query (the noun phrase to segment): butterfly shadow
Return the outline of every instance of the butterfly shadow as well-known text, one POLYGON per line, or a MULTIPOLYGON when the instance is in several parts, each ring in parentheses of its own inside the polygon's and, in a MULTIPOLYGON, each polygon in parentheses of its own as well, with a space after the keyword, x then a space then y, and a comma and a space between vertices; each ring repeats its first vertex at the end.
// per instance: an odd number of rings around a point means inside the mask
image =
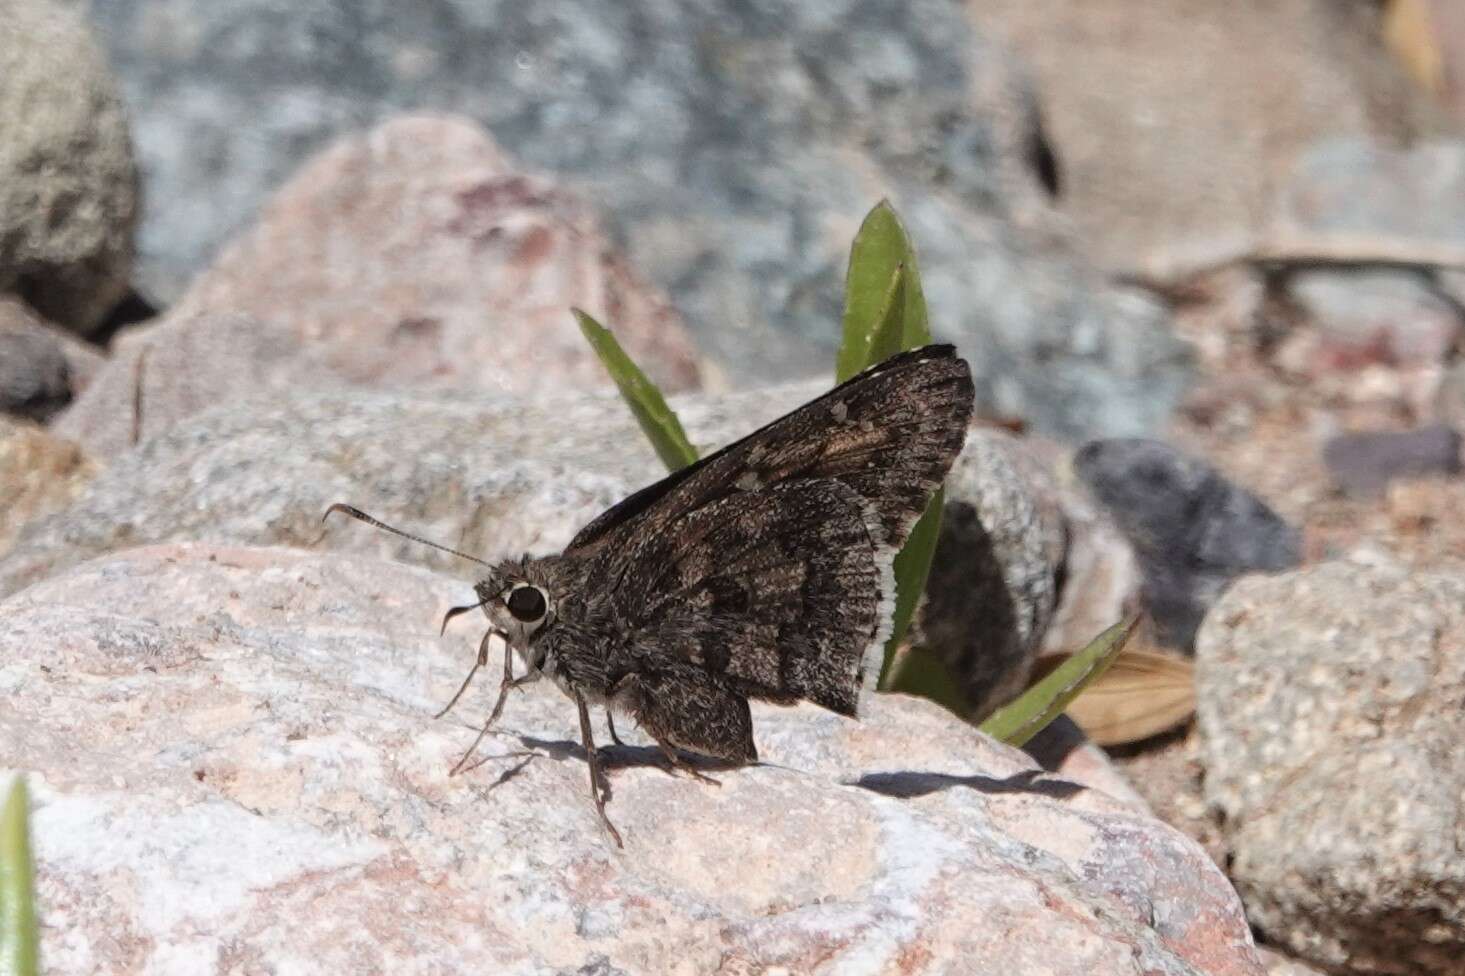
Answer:
MULTIPOLYGON (((507 733, 516 737, 525 751, 488 756, 466 768, 465 772, 494 759, 525 757, 519 763, 505 771, 488 789, 493 789, 515 776, 534 758, 545 758, 560 762, 571 760, 582 763, 589 762, 583 744, 569 739, 545 739, 521 733, 507 733)), ((608 774, 620 769, 640 767, 655 768, 679 777, 681 772, 673 768, 658 747, 622 743, 598 746, 598 751, 606 777, 604 786, 607 801, 613 796, 608 774)), ((744 765, 679 751, 678 758, 688 767, 704 775, 736 769, 744 765)))
POLYGON ((987 795, 1023 793, 1064 800, 1088 788, 1070 781, 1044 778, 1050 775, 1045 769, 1021 771, 1005 778, 976 775, 966 776, 924 771, 897 771, 868 773, 845 783, 887 796, 900 799, 914 798, 954 788, 969 788, 987 795))

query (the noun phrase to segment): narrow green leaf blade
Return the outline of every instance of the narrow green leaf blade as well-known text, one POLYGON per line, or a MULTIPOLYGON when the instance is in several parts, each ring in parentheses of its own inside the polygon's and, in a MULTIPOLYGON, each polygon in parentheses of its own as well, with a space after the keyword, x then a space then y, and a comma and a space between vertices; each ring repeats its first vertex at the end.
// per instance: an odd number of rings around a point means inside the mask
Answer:
MULTIPOLYGON (((852 244, 847 277, 842 341, 836 364, 837 379, 842 381, 903 350, 931 343, 927 309, 913 245, 889 200, 881 200, 866 216, 852 244)), ((926 582, 939 535, 943 495, 938 491, 896 558, 894 568, 897 592, 892 635, 886 646, 879 687, 888 690, 906 690, 940 701, 960 701, 960 691, 943 668, 938 672, 921 665, 921 656, 908 654, 902 663, 903 678, 891 673, 895 651, 902 644, 926 582), (919 689, 900 682, 919 684, 919 689)))
POLYGON ((953 680, 948 690, 935 694, 915 690, 909 683, 915 681, 927 688, 938 678, 918 678, 906 674, 918 661, 908 655, 906 662, 892 675, 892 665, 896 652, 909 628, 919 596, 923 593, 939 537, 944 501, 944 489, 938 488, 926 510, 913 526, 905 545, 894 559, 893 572, 896 583, 896 599, 893 614, 893 631, 885 649, 881 677, 877 687, 881 690, 903 691, 918 693, 943 703, 948 699, 960 702, 962 697, 953 680))
POLYGON ((907 249, 903 264, 905 293, 904 297, 903 334, 903 349, 911 349, 930 344, 933 340, 930 331, 926 304, 914 247, 907 240, 907 249))
POLYGON ((36 976, 38 969, 38 934, 33 885, 34 877, 28 830, 28 799, 23 777, 15 776, 0 814, 0 976, 36 976))
POLYGON ((907 290, 904 265, 897 265, 891 276, 872 338, 868 365, 874 365, 904 350, 905 316, 907 290))
MULTIPOLYGON (((873 364, 872 349, 885 312, 889 286, 896 269, 903 264, 910 265, 911 250, 906 234, 889 202, 882 199, 866 216, 852 244, 847 273, 841 343, 836 362, 836 379, 842 382, 873 364)), ((902 318, 911 301, 908 290, 902 318)), ((906 328, 902 323, 901 340, 906 339, 906 328)))
POLYGON ((983 731, 1009 744, 1021 747, 1056 718, 1085 687, 1104 673, 1123 648, 1136 628, 1138 617, 1134 616, 1105 631, 1083 649, 1014 701, 995 712, 980 726, 983 731))
POLYGON ((582 332, 613 379, 641 428, 668 469, 674 471, 696 462, 698 455, 678 419, 658 389, 627 355, 611 333, 586 312, 577 308, 572 310, 582 332))
POLYGON ((887 661, 888 682, 883 678, 879 690, 917 695, 936 702, 959 716, 967 715, 970 707, 960 691, 956 680, 944 663, 926 648, 912 646, 906 648, 894 665, 887 661))

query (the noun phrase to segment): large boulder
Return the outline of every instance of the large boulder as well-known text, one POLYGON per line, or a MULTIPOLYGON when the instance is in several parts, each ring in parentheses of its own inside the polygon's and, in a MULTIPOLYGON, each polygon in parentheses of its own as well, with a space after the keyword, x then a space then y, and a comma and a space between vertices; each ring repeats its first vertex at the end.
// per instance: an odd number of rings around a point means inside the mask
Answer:
POLYGON ((1351 136, 1395 146, 1450 127, 1425 93, 1415 86, 1381 44, 1380 4, 1310 0, 1218 5, 1205 0, 1175 0, 1159 5, 1123 0, 969 0, 968 9, 980 29, 1007 39, 1031 66, 1043 96, 1045 120, 1062 170, 1063 203, 1103 267, 1166 281, 1258 251, 1269 237, 1275 187, 1289 174, 1297 157, 1318 139, 1351 136))
POLYGON ((276 549, 167 545, 103 558, 0 602, 2 766, 31 773, 39 899, 47 911, 41 952, 53 972, 190 971, 213 968, 367 971, 409 968, 514 973, 949 972, 954 964, 1013 973, 1262 976, 1239 903, 1224 877, 1189 840, 1127 804, 1052 776, 925 701, 866 695, 861 722, 810 707, 754 707, 761 764, 717 772, 720 788, 664 773, 652 748, 611 747, 611 813, 626 841, 618 850, 595 818, 573 706, 546 682, 516 696, 470 771, 448 775, 486 710, 490 682, 472 689, 447 721, 431 719, 472 658, 477 633, 435 634, 438 615, 470 594, 466 583, 377 559, 276 549))
POLYGON ((133 236, 140 209, 139 186, 125 112, 115 76, 83 15, 71 5, 45 0, 6 0, 0 11, 0 169, 0 292, 18 295, 49 320, 84 334, 95 330, 128 290, 133 254, 133 236))
POLYGON ((1335 561, 1273 577, 1251 577, 1237 582, 1211 611, 1199 635, 1196 663, 1198 710, 1207 797, 1221 812, 1232 859, 1230 872, 1244 898, 1249 916, 1268 939, 1330 970, 1394 974, 1455 974, 1465 949, 1465 862, 1459 857, 1465 820, 1465 713, 1465 569, 1414 572, 1376 562, 1335 561))

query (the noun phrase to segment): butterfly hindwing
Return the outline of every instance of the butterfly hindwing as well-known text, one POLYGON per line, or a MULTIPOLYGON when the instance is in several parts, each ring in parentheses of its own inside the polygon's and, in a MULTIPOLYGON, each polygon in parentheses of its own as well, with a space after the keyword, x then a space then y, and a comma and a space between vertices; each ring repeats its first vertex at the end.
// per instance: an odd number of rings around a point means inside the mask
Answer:
POLYGON ((700 508, 635 546, 635 559, 612 598, 619 618, 626 622, 641 669, 654 669, 660 660, 698 664, 746 696, 789 702, 802 698, 844 714, 854 715, 864 651, 887 636, 894 583, 880 561, 879 529, 868 506, 848 487, 829 479, 790 481, 765 490, 735 494, 700 508))

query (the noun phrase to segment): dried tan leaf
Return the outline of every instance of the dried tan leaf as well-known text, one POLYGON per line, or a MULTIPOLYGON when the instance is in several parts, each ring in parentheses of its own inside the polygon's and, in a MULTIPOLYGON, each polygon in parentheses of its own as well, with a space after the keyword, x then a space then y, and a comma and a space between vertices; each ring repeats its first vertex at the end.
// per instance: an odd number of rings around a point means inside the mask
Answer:
MULTIPOLYGON (((1120 745, 1141 741, 1180 725, 1193 715, 1195 708, 1193 664, 1186 659, 1150 650, 1127 648, 1115 660, 1110 668, 1068 705, 1066 712, 1084 731, 1091 740, 1102 746, 1120 745)), ((1066 655, 1048 655, 1038 661, 1034 676, 1035 680, 1068 659, 1066 655)))

